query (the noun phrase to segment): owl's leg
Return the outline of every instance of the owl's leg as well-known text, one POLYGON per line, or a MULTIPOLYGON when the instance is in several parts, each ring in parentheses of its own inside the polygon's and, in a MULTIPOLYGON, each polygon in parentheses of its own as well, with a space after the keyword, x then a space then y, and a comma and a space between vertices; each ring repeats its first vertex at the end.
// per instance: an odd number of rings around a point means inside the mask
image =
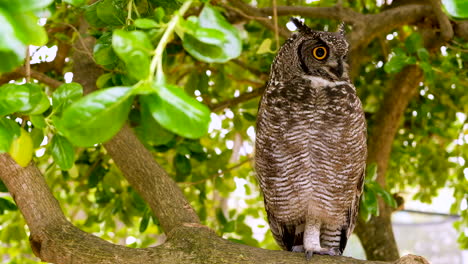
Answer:
POLYGON ((325 248, 321 247, 320 240, 320 236, 321 224, 320 220, 312 217, 310 217, 306 222, 304 234, 304 247, 306 259, 310 260, 314 254, 325 255, 340 255, 340 251, 335 248, 325 248))
POLYGON ((307 261, 308 259, 309 261, 315 252, 321 251, 320 240, 320 230, 321 224, 319 220, 315 218, 311 217, 309 217, 306 221, 306 223, 304 233, 304 248, 307 261))

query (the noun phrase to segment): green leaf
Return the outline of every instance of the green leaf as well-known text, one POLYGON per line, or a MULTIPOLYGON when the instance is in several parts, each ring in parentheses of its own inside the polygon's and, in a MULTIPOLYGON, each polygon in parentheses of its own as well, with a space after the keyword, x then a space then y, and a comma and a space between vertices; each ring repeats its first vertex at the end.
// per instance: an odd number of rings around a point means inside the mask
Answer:
POLYGON ((147 206, 141 219, 139 229, 140 233, 143 233, 147 228, 149 224, 149 221, 151 217, 150 211, 147 206))
POLYGON ((85 4, 86 2, 86 0, 64 0, 62 1, 70 4, 76 7, 79 7, 85 4))
POLYGON ((44 136, 43 129, 35 127, 34 127, 31 132, 30 134, 33 144, 33 149, 35 149, 39 148, 44 138, 44 136))
POLYGON ((155 121, 150 112, 147 105, 145 104, 141 106, 141 120, 140 125, 137 129, 137 134, 142 140, 144 142, 150 145, 156 146, 160 145, 164 145, 168 143, 173 139, 175 135, 162 127, 160 124, 155 121))
POLYGON ((74 102, 76 101, 83 96, 83 90, 82 86, 78 83, 73 82, 71 83, 66 83, 61 85, 53 92, 52 97, 52 103, 55 111, 57 112, 61 112, 74 102))
POLYGON ((0 215, 4 214, 4 211, 15 211, 17 210, 17 206, 12 202, 9 200, 5 198, 0 197, 0 215))
POLYGON ((44 28, 37 24, 38 18, 34 14, 30 13, 15 13, 14 16, 14 24, 16 37, 25 44, 30 44, 38 46, 41 46, 46 44, 48 40, 47 34, 44 28))
POLYGON ((416 32, 413 33, 405 39, 405 46, 409 54, 413 54, 416 53, 417 50, 423 47, 423 42, 421 34, 420 34, 416 32))
POLYGON ((14 20, 9 13, 4 10, 0 9, 0 35, 2 36, 0 39, 0 55, 2 59, 2 63, 0 63, 0 72, 9 72, 22 63, 25 57, 26 52, 26 45, 17 38, 15 34, 14 20))
POLYGON ((12 120, 3 117, 1 118, 0 119, 0 153, 8 152, 12 143, 15 138, 20 136, 20 128, 18 124, 12 120))
POLYGON ((369 182, 374 181, 377 179, 378 175, 378 168, 377 163, 373 162, 373 163, 367 165, 366 170, 366 174, 365 178, 366 182, 369 182))
POLYGON ((0 86, 0 115, 5 115, 10 114, 16 112, 24 112, 30 110, 32 107, 30 103, 30 90, 26 85, 9 84, 11 83, 0 86))
POLYGON ((165 12, 163 8, 161 7, 159 7, 154 10, 154 15, 156 22, 163 22, 163 18, 165 17, 165 12))
POLYGON ((31 115, 37 115, 41 114, 47 110, 50 106, 50 104, 49 100, 47 96, 43 90, 42 87, 36 84, 31 83, 29 84, 25 84, 23 85, 29 88, 29 104, 31 105, 31 109, 23 112, 30 114, 31 115))
POLYGON ((114 26, 119 26, 125 24, 125 11, 124 13, 126 1, 122 0, 101 0, 97 5, 96 10, 96 14, 99 19, 107 25, 114 26))
POLYGON ((96 82, 96 86, 100 89, 105 88, 112 86, 113 82, 112 79, 114 76, 114 74, 112 73, 107 73, 100 75, 96 82))
POLYGON ((223 63, 240 55, 242 48, 242 42, 239 33, 236 28, 229 24, 219 12, 208 4, 206 4, 201 13, 198 19, 191 17, 186 21, 181 21, 180 24, 182 31, 177 33, 182 37, 184 49, 197 59, 202 61, 211 63, 214 62, 223 63))
MULTIPOLYGON (((94 168, 93 167, 89 173, 88 184, 88 188, 93 188, 97 186, 98 183, 102 181, 107 172, 107 169, 103 167, 102 162, 99 162, 94 168)), ((97 197, 98 203, 106 203, 109 201, 109 197, 104 193, 100 193, 101 197, 102 198, 97 197)))
POLYGON ((363 204, 362 204, 371 215, 373 215, 378 216, 379 212, 378 202, 376 194, 372 188, 364 188, 364 193, 363 191, 362 198, 363 204))
POLYGON ((7 190, 5 183, 4 185, 3 181, 0 180, 0 192, 8 192, 8 188, 7 190))
POLYGON ((417 49, 417 55, 420 60, 424 62, 429 62, 429 58, 430 56, 428 51, 426 51, 428 50, 424 48, 421 48, 417 49))
POLYGON ((410 56, 410 57, 407 56, 402 54, 398 55, 398 54, 391 57, 391 59, 385 64, 384 68, 385 72, 390 73, 395 73, 400 72, 403 68, 403 67, 407 65, 416 63, 416 61, 415 57, 410 56))
POLYGON ((272 52, 271 48, 272 40, 269 38, 265 39, 264 39, 260 45, 256 53, 257 54, 271 53, 272 52))
POLYGON ((0 1, 0 7, 3 7, 10 10, 11 11, 19 12, 32 11, 44 8, 50 5, 53 1, 54 0, 4 0, 0 1))
POLYGON ((454 17, 461 18, 468 18, 468 1, 464 0, 442 0, 442 3, 445 9, 448 14, 454 17))
POLYGON ((178 182, 182 182, 187 178, 185 177, 191 174, 192 167, 190 161, 185 155, 178 154, 174 156, 173 163, 176 173, 176 181, 178 182))
POLYGON ((420 66, 424 73, 426 81, 427 80, 433 82, 434 80, 434 72, 432 66, 429 62, 423 61, 420 64, 420 66))
POLYGON ((134 23, 135 27, 145 29, 157 28, 161 26, 154 20, 147 18, 139 18, 134 21, 134 23))
POLYGON ((21 85, 11 84, 6 84, 0 87, 0 115, 4 115, 9 114, 16 112, 21 112, 30 114, 34 115, 41 114, 49 108, 50 104, 46 94, 42 91, 42 87, 36 84, 25 84, 21 85))
POLYGON ((53 158, 56 163, 60 168, 62 170, 68 170, 73 166, 74 162, 74 149, 71 143, 65 137, 58 135, 54 135, 51 142, 50 149, 53 158))
POLYGON ((157 94, 152 94, 141 96, 142 103, 147 105, 149 110, 154 118, 165 128, 175 133, 188 138, 198 138, 204 135, 208 132, 208 128, 210 121, 210 110, 205 106, 192 97, 188 96, 182 89, 176 86, 167 84, 156 85, 157 94))
POLYGON ((109 33, 107 33, 102 36, 99 39, 96 43, 93 50, 93 56, 96 62, 97 63, 101 65, 107 66, 107 65, 111 66, 118 61, 118 58, 114 51, 112 47, 112 35, 109 33))
POLYGON ((373 182, 369 184, 368 183, 368 187, 372 189, 375 193, 383 198, 384 202, 391 206, 391 207, 396 208, 397 206, 396 200, 394 199, 392 195, 383 188, 377 182, 373 182))
POLYGON ((99 18, 97 14, 97 10, 99 3, 103 0, 99 1, 98 1, 90 5, 85 8, 85 18, 92 26, 97 27, 105 27, 106 25, 106 23, 99 18))
POLYGON ((125 122, 132 103, 131 87, 114 87, 92 93, 82 98, 71 105, 64 111, 62 118, 55 121, 56 128, 64 135, 75 145, 84 147, 88 147, 98 143, 104 142, 112 138, 118 132, 125 122))
POLYGON ((206 4, 199 16, 199 24, 201 28, 215 29, 221 31, 225 36, 226 41, 223 46, 223 50, 228 55, 229 59, 235 58, 239 56, 242 50, 242 42, 238 30, 233 26, 215 9, 209 4, 206 4))
POLYGON ((147 78, 149 74, 150 59, 149 55, 152 53, 153 47, 149 39, 145 33, 140 31, 134 31, 128 32, 121 30, 115 30, 113 34, 112 45, 119 58, 125 62, 128 71, 130 75, 139 80, 147 78))
POLYGON ((40 128, 44 128, 48 125, 47 124, 44 117, 41 115, 31 115, 29 116, 30 120, 34 126, 35 127, 40 128))

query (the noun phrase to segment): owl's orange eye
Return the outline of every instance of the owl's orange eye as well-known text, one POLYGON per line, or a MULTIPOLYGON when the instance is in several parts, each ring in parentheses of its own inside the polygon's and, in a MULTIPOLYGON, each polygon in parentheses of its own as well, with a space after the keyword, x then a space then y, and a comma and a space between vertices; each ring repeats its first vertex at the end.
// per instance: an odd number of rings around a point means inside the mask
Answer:
POLYGON ((312 52, 315 59, 320 60, 324 60, 327 55, 327 49, 323 46, 317 46, 319 47, 315 47, 312 52))

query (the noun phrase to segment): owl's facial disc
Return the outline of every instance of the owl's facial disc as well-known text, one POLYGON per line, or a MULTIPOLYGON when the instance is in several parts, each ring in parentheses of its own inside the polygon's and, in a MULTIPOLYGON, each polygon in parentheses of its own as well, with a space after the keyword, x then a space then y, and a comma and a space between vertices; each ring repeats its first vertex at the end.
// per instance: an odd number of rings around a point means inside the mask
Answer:
POLYGON ((298 51, 298 55, 301 68, 305 74, 323 77, 332 80, 337 80, 342 79, 345 71, 345 54, 343 54, 342 50, 338 50, 330 47, 327 43, 319 38, 304 40, 299 46, 298 51))

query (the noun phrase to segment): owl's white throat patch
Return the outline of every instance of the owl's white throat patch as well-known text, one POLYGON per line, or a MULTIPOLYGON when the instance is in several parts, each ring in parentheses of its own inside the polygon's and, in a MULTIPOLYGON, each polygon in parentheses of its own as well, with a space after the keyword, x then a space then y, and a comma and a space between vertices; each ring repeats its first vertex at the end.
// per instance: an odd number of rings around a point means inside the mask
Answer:
POLYGON ((342 85, 349 84, 348 82, 344 81, 331 81, 318 76, 304 75, 303 78, 311 81, 311 85, 314 87, 326 87, 342 85))

